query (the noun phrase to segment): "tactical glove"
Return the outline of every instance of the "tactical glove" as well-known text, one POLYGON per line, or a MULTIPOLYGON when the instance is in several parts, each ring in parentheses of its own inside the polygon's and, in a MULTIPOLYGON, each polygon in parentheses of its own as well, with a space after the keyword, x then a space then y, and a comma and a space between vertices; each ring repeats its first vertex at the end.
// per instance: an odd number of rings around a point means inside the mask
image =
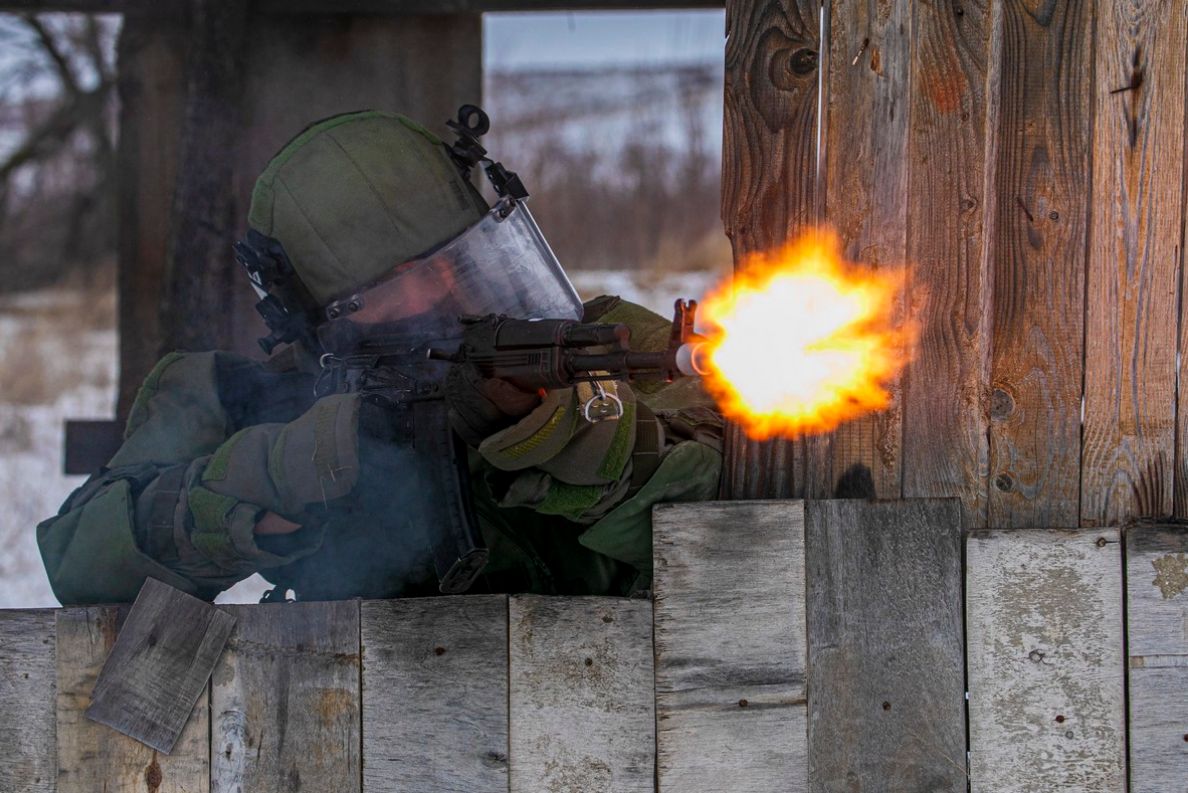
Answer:
POLYGON ((523 391, 505 380, 485 377, 473 363, 454 363, 447 375, 444 389, 449 408, 450 423, 454 430, 468 445, 477 448, 485 438, 516 423, 520 419, 532 412, 541 402, 540 395, 523 391))

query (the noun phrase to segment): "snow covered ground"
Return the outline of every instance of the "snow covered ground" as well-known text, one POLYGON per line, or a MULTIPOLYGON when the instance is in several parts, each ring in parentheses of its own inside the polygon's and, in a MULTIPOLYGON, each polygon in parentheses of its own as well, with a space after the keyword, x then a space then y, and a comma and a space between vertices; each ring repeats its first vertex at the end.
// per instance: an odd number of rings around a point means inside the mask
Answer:
MULTIPOLYGON (((54 513, 72 490, 82 484, 86 477, 62 475, 63 432, 66 419, 107 419, 113 414, 117 368, 117 341, 115 329, 70 322, 94 296, 59 289, 0 299, 0 481, 0 609, 57 606, 44 571, 35 539, 35 524, 54 513)), ((574 283, 583 298, 612 293, 647 306, 667 317, 676 298, 699 298, 720 278, 716 274, 681 272, 662 275, 624 271, 573 272, 574 283)), ((220 596, 219 602, 256 602, 268 585, 257 575, 220 596)))

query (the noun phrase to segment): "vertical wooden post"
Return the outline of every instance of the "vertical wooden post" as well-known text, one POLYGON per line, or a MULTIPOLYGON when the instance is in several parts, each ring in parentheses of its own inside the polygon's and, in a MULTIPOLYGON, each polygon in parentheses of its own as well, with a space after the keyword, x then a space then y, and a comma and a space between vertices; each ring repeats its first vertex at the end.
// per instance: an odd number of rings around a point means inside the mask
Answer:
POLYGON ((200 0, 191 0, 191 42, 187 70, 187 86, 178 180, 171 212, 164 298, 160 308, 164 352, 172 350, 195 351, 232 347, 234 324, 225 320, 234 303, 227 299, 240 278, 230 253, 240 208, 232 192, 234 161, 229 155, 239 143, 244 48, 247 19, 247 4, 200 0))
POLYGON ((1188 792, 1188 684, 1188 528, 1181 526, 1138 526, 1126 532, 1126 562, 1129 712, 1130 790, 1134 793, 1188 792))
POLYGON ((963 661, 961 511, 956 499, 880 501, 850 500, 808 501, 805 511, 808 649, 809 775, 811 793, 875 788, 886 793, 914 793, 922 790, 964 793, 966 736, 963 661))
POLYGON ((1092 4, 1079 1, 1038 6, 1018 0, 995 3, 994 48, 990 69, 993 136, 997 136, 988 167, 994 168, 996 204, 987 210, 994 288, 990 441, 989 527, 1077 526, 1079 508, 1080 434, 1084 300, 1084 257, 1089 214, 1088 185, 1092 74, 1092 4))
POLYGON ((56 793, 56 735, 55 610, 39 610, 6 610, 0 613, 0 710, 5 716, 0 726, 0 745, 5 748, 0 754, 0 789, 12 793, 56 793))
POLYGON ((991 4, 988 0, 973 0, 956 4, 914 4, 908 130, 907 257, 911 266, 910 317, 919 323, 920 339, 905 378, 903 393, 903 497, 961 497, 965 527, 985 526, 987 517, 989 357, 991 302, 985 223, 994 188, 987 178, 987 73, 991 36, 991 4))
MULTIPOLYGON (((819 30, 818 4, 812 0, 727 0, 726 9, 727 42, 725 71, 722 216, 725 230, 732 243, 737 266, 749 253, 774 248, 815 220, 817 153, 819 30)), ((727 498, 778 498, 803 495, 805 443, 780 441, 757 442, 746 439, 736 427, 729 427, 723 493, 727 498)))
POLYGON ((1185 51, 1188 46, 1188 23, 1182 2, 1115 0, 1098 4, 1094 90, 1092 217, 1087 273, 1085 387, 1081 504, 1081 526, 1109 526, 1140 517, 1166 517, 1172 513, 1175 420, 1177 291, 1184 169, 1185 51))
POLYGON ((169 214, 176 176, 185 90, 184 64, 187 46, 187 26, 180 20, 126 15, 118 44, 118 88, 120 99, 120 131, 117 148, 119 279, 119 376, 117 417, 125 418, 141 382, 155 364, 161 346, 160 297, 163 292, 169 214))
POLYGON ((1027 793, 1038 790, 1076 790, 1088 793, 1124 793, 1126 786, 1121 545, 1117 529, 1093 531, 1016 530, 975 532, 967 541, 966 574, 967 682, 969 694, 970 789, 974 793, 1027 793))
MULTIPOLYGON (((844 2, 837 0, 831 3, 827 91, 825 196, 828 222, 839 233, 847 259, 877 267, 903 265, 906 251, 906 216, 908 103, 912 6, 907 0, 844 2)), ((899 380, 888 384, 892 402, 886 410, 848 422, 820 439, 812 464, 816 469, 807 497, 826 498, 835 493, 843 476, 858 476, 873 485, 875 496, 895 499, 902 493, 902 398, 899 380)), ((896 305, 894 318, 902 318, 907 306, 896 305)))

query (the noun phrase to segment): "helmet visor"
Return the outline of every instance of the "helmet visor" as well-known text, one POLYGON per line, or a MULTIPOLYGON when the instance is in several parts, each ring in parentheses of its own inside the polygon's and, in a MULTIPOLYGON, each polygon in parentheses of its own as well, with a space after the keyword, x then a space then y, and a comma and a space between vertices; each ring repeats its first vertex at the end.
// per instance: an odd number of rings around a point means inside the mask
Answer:
POLYGON ((524 202, 504 197, 480 221, 438 249, 419 258, 397 265, 389 275, 325 307, 327 320, 347 319, 369 336, 372 332, 385 335, 396 333, 428 341, 460 338, 462 327, 457 318, 466 315, 504 314, 520 318, 556 318, 579 319, 583 311, 581 302, 524 202))

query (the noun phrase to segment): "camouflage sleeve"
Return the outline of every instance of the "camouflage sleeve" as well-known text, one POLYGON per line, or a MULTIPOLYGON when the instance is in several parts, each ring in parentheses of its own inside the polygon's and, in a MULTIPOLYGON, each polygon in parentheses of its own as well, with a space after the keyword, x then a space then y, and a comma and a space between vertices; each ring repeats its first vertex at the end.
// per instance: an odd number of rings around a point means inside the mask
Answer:
MULTIPOLYGON (((722 421, 697 380, 687 379, 670 383, 640 383, 637 388, 621 382, 605 381, 601 385, 621 401, 624 414, 616 421, 588 422, 582 411, 592 393, 589 384, 551 392, 539 407, 519 422, 485 439, 478 450, 491 469, 486 476, 498 506, 528 508, 589 526, 579 539, 584 546, 637 568, 644 581, 652 576, 651 507, 658 503, 716 498, 722 459, 720 448, 722 421), (645 449, 655 450, 649 461, 645 449)), ((662 350, 668 343, 671 323, 646 309, 616 298, 601 298, 588 305, 587 321, 622 322, 631 327, 633 349, 662 350)))
POLYGON ((153 577, 207 599, 261 568, 285 564, 316 549, 322 541, 315 505, 349 492, 356 478, 358 399, 345 396, 324 399, 295 421, 254 425, 227 437, 230 422, 219 401, 216 369, 219 352, 165 357, 145 382, 130 415, 125 442, 106 468, 71 496, 58 515, 38 526, 38 540, 54 592, 62 603, 125 602, 133 599, 146 577, 153 577), (303 525, 295 534, 257 539, 254 524, 268 510, 303 525))
POLYGON ((557 515, 578 523, 593 523, 623 498, 629 487, 631 458, 637 437, 637 401, 634 393, 627 384, 605 381, 600 385, 622 402, 622 416, 616 420, 587 421, 582 410, 593 393, 589 384, 551 392, 533 412, 519 422, 485 439, 479 447, 479 453, 497 472, 489 480, 501 506, 527 507, 544 514, 557 515))

